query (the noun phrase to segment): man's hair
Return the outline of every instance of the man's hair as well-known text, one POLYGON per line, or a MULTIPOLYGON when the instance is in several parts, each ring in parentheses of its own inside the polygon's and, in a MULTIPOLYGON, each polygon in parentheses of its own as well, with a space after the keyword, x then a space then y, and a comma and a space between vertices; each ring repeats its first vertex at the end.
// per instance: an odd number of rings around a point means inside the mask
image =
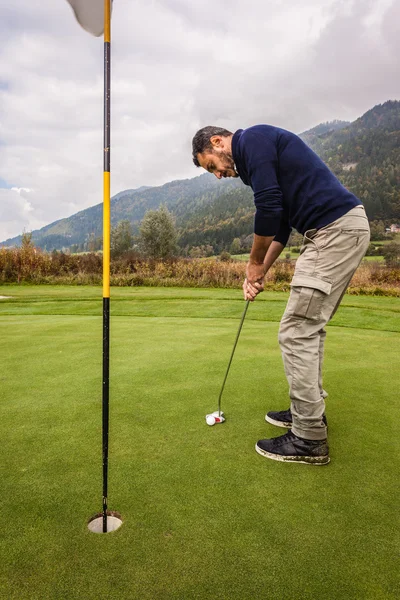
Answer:
POLYGON ((216 135, 224 137, 228 137, 232 135, 232 132, 220 127, 212 126, 206 126, 198 131, 193 138, 192 143, 193 163, 199 168, 200 164, 197 158, 198 154, 202 154, 206 150, 212 150, 212 145, 210 141, 210 138, 216 135))

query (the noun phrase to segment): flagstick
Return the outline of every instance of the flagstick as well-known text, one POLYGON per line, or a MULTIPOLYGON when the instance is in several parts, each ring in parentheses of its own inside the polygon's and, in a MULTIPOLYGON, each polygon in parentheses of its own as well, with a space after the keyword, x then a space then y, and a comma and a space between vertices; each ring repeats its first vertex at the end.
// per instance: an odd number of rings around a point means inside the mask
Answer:
POLYGON ((108 473, 109 413, 109 351, 110 341, 109 337, 110 329, 110 100, 111 50, 111 0, 104 0, 104 147, 103 202, 103 367, 102 390, 102 445, 103 467, 103 533, 107 533, 108 473))

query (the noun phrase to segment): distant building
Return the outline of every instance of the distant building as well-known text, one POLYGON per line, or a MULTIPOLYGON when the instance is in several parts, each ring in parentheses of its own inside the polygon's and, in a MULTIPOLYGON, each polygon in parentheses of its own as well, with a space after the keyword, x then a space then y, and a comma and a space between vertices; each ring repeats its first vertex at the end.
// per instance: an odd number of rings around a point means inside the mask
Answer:
POLYGON ((398 224, 391 224, 389 229, 391 233, 400 233, 400 225, 398 224))
POLYGON ((344 164, 342 165, 342 169, 345 171, 349 171, 353 170, 357 167, 358 163, 356 162, 352 162, 354 163, 350 163, 344 164))

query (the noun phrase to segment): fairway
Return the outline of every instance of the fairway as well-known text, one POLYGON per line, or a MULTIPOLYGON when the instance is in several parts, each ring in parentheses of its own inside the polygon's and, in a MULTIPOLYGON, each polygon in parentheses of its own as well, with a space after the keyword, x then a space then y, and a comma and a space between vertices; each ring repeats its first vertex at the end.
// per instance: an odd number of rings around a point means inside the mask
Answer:
POLYGON ((89 533, 86 520, 101 510, 101 414, 102 308, 101 287, 0 286, 0 303, 1 358, 0 423, 3 457, 1 462, 2 514, 0 597, 11 600, 209 600, 381 600, 399 598, 398 472, 400 464, 398 384, 400 361, 400 299, 348 296, 328 329, 325 360, 325 381, 331 464, 320 468, 276 462, 260 457, 253 448, 257 440, 284 432, 264 422, 265 411, 288 408, 287 388, 277 340, 279 322, 288 294, 270 292, 262 294, 249 308, 222 399, 227 423, 207 428, 204 416, 217 408, 217 400, 244 306, 240 290, 145 288, 117 288, 111 292, 111 337, 109 509, 121 512, 124 526, 107 536, 89 533))

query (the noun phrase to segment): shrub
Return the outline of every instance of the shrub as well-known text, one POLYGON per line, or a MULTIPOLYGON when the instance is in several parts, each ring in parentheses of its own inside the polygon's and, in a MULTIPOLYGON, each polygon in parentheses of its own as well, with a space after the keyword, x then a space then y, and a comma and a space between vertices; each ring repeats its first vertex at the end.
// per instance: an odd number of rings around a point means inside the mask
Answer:
POLYGON ((400 267, 400 244, 394 243, 396 242, 391 242, 383 248, 383 254, 385 258, 385 262, 387 267, 400 267))
MULTIPOLYGON (((164 286, 240 288, 245 277, 246 263, 238 261, 231 261, 229 253, 225 252, 220 260, 209 258, 190 259, 186 258, 160 260, 146 259, 135 251, 131 251, 111 262, 111 285, 120 286, 164 286)), ((5 283, 43 283, 83 285, 87 284, 100 285, 102 281, 102 255, 93 253, 78 255, 68 255, 61 252, 54 252, 50 254, 29 246, 24 248, 0 249, 0 282, 5 283)), ((351 282, 348 294, 386 295, 400 296, 400 267, 395 265, 388 267, 381 263, 365 262, 357 270, 351 282)), ((266 290, 289 291, 296 262, 289 260, 278 260, 269 271, 264 285, 266 290)))
POLYGON ((269 275, 272 276, 275 282, 290 282, 292 278, 294 271, 294 265, 289 261, 285 261, 279 260, 275 262, 272 268, 269 272, 269 275))
POLYGON ((377 252, 378 248, 372 243, 370 243, 367 250, 366 255, 367 256, 375 256, 379 253, 377 252))

